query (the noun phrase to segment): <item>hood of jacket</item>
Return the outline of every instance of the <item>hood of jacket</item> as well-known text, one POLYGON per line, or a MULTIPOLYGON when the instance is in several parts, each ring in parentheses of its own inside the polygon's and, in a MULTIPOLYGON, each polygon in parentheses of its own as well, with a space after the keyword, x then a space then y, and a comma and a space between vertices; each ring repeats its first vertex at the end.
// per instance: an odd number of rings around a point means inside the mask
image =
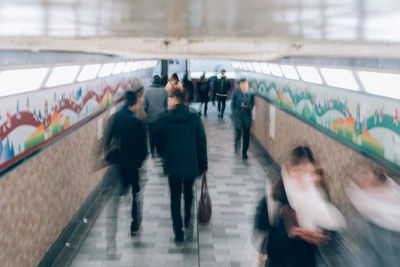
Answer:
POLYGON ((183 104, 177 104, 174 109, 170 110, 168 113, 168 119, 170 122, 174 122, 178 123, 186 121, 192 118, 193 118, 194 113, 185 105, 183 104))

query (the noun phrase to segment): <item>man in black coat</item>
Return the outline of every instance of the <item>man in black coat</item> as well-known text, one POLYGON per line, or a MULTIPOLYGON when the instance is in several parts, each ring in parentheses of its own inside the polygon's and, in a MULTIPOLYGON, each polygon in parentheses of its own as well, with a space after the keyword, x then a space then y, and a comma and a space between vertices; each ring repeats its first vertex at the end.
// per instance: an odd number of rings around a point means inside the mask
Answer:
POLYGON ((140 178, 138 169, 140 168, 148 153, 147 149, 145 129, 143 123, 135 117, 136 111, 143 101, 143 87, 135 92, 129 91, 126 92, 126 101, 123 107, 111 117, 105 139, 105 150, 109 152, 106 156, 106 160, 117 165, 121 179, 122 187, 127 188, 130 184, 132 187, 132 196, 133 194, 132 211, 131 235, 135 235, 142 229, 142 214, 140 196, 139 194, 141 190, 139 182, 140 178), (112 149, 109 147, 115 147, 112 149))
POLYGON ((250 132, 252 120, 252 110, 254 106, 254 102, 255 94, 253 90, 249 86, 247 79, 243 78, 239 82, 240 90, 239 88, 235 89, 232 95, 231 105, 231 109, 233 114, 233 119, 235 130, 235 153, 238 153, 240 145, 240 139, 243 132, 243 139, 242 156, 243 160, 248 160, 247 151, 249 146, 250 132))
POLYGON ((230 82, 225 75, 225 69, 221 69, 221 77, 215 80, 213 87, 214 88, 213 101, 215 101, 215 97, 217 98, 218 106, 218 117, 223 118, 224 113, 226 104, 226 100, 229 92, 231 88, 231 86, 230 82))
POLYGON ((160 116, 155 125, 154 138, 157 149, 163 158, 165 172, 169 177, 169 183, 171 198, 171 211, 176 242, 182 242, 184 238, 181 211, 181 204, 182 184, 184 193, 185 207, 185 214, 184 222, 185 228, 191 228, 191 211, 193 199, 193 185, 196 177, 206 172, 208 168, 207 155, 206 134, 201 120, 194 110, 191 110, 184 104, 186 100, 186 91, 178 88, 174 88, 169 92, 168 108, 169 110, 160 116))

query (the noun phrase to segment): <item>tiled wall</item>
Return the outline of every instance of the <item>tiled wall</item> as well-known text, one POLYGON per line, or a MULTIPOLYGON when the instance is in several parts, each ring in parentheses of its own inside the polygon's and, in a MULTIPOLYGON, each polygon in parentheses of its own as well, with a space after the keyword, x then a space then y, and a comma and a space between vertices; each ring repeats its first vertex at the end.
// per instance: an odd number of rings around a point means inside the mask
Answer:
POLYGON ((102 114, 25 162, 0 179, 0 266, 36 266, 41 260, 49 249, 102 178, 106 169, 95 170, 96 152, 98 145, 98 122, 101 117, 103 121, 103 129, 111 112, 107 111, 102 114))

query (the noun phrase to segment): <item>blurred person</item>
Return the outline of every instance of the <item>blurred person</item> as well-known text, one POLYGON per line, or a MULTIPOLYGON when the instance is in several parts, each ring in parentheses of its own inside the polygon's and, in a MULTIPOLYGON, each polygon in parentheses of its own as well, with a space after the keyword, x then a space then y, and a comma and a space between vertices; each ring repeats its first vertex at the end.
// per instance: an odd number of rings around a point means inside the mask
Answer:
POLYGON ((167 84, 168 82, 168 76, 165 74, 164 73, 161 77, 161 84, 164 88, 167 84))
POLYGON ((281 167, 281 176, 274 185, 272 191, 272 198, 279 203, 275 214, 278 218, 269 228, 267 248, 268 259, 267 266, 300 266, 298 267, 316 266, 316 256, 317 248, 327 246, 331 238, 331 232, 338 231, 342 229, 346 226, 346 222, 340 212, 328 201, 327 192, 322 181, 323 178, 321 170, 310 149, 305 146, 299 146, 293 150, 285 163, 281 167))
POLYGON ((226 104, 226 100, 229 92, 231 88, 231 84, 230 82, 225 75, 225 69, 221 69, 221 77, 216 79, 214 82, 213 89, 214 89, 213 96, 213 103, 216 97, 217 101, 218 115, 219 118, 223 118, 224 113, 226 104))
POLYGON ((203 104, 204 106, 204 116, 207 116, 207 107, 209 99, 210 87, 210 81, 205 78, 205 74, 204 72, 201 76, 201 77, 197 84, 197 88, 198 96, 200 100, 201 104, 200 102, 199 110, 198 114, 201 115, 201 111, 203 104))
POLYGON ((240 88, 235 89, 233 93, 231 103, 231 107, 233 118, 234 125, 235 129, 235 153, 239 153, 240 144, 240 140, 243 133, 243 137, 242 156, 243 160, 248 160, 247 152, 249 145, 251 124, 252 122, 252 110, 254 106, 254 102, 255 94, 253 90, 249 88, 249 84, 246 78, 242 78, 239 82, 240 88))
POLYGON ((164 161, 164 167, 165 173, 169 176, 168 180, 169 184, 171 201, 171 211, 173 224, 173 228, 175 235, 174 242, 180 242, 184 241, 184 235, 181 212, 181 197, 183 188, 185 206, 184 219, 184 225, 189 235, 192 228, 191 213, 193 198, 193 185, 196 177, 206 172, 208 168, 206 136, 204 128, 201 120, 194 110, 192 110, 184 104, 187 97, 185 90, 173 87, 169 93, 168 107, 168 111, 161 115, 156 123, 154 135, 156 146, 164 161))
POLYGON ((183 89, 183 86, 179 79, 178 75, 175 73, 173 73, 171 77, 168 81, 167 86, 166 84, 165 88, 167 91, 167 92, 171 90, 171 88, 176 87, 182 89, 183 89))
POLYGON ((182 83, 183 88, 187 91, 188 97, 187 101, 189 104, 193 102, 193 93, 194 89, 192 80, 189 80, 189 74, 190 73, 186 72, 185 73, 182 83))
POLYGON ((142 228, 142 205, 140 191, 141 191, 140 184, 139 170, 148 153, 147 149, 145 129, 143 123, 135 117, 137 111, 141 105, 143 98, 143 86, 136 91, 126 91, 125 102, 121 109, 113 115, 111 117, 106 131, 104 143, 107 154, 105 160, 112 164, 116 164, 121 180, 121 190, 126 190, 131 184, 133 197, 131 214, 132 220, 130 229, 132 235, 138 234, 142 228))
POLYGON ((153 83, 149 88, 145 90, 144 97, 144 110, 147 115, 147 121, 149 137, 150 145, 150 151, 153 158, 156 156, 155 151, 155 147, 153 139, 153 135, 154 125, 157 117, 162 113, 167 110, 168 106, 168 94, 164 88, 162 84, 161 79, 157 74, 153 78, 153 83))
POLYGON ((362 218, 357 221, 356 227, 359 231, 359 240, 355 245, 360 249, 359 262, 359 266, 373 267, 378 266, 392 267, 399 266, 400 258, 400 210, 399 206, 400 200, 400 186, 391 178, 386 175, 380 168, 372 167, 370 163, 361 162, 354 173, 346 192, 353 205, 360 214, 362 218))

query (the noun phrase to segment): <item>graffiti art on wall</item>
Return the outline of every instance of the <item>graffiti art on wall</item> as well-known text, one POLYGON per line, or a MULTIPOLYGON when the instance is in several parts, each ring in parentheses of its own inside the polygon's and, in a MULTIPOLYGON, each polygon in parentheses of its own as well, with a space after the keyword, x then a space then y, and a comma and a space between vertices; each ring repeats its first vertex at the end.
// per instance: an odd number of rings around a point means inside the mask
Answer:
POLYGON ((48 89, 39 90, 26 94, 0 98, 0 169, 8 163, 12 158, 62 132, 69 127, 111 104, 117 99, 123 95, 124 91, 129 87, 133 78, 148 79, 146 71, 136 72, 136 73, 69 85, 48 89))
POLYGON ((354 145, 366 152, 392 163, 396 168, 400 168, 400 135, 399 116, 400 102, 393 99, 385 98, 337 88, 320 85, 316 85, 293 80, 289 80, 260 74, 246 73, 251 79, 250 83, 254 90, 262 97, 285 110, 299 117, 345 141, 354 145))

